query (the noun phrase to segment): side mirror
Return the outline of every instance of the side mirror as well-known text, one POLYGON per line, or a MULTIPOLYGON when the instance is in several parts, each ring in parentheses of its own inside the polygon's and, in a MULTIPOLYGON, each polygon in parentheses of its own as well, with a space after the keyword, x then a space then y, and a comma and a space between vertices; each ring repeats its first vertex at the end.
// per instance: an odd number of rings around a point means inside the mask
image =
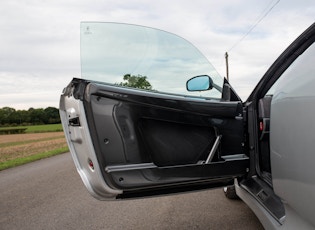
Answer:
POLYGON ((204 91, 209 90, 213 88, 213 82, 211 78, 207 75, 199 75, 201 76, 196 76, 190 79, 186 82, 186 87, 187 91, 204 91))

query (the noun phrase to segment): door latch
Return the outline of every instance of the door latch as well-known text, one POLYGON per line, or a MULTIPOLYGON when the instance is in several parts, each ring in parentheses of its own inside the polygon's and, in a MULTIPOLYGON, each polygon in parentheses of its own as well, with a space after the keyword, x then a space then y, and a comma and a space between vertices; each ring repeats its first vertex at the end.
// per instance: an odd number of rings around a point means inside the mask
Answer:
POLYGON ((76 117, 69 119, 69 126, 80 126, 80 122, 79 117, 76 117))

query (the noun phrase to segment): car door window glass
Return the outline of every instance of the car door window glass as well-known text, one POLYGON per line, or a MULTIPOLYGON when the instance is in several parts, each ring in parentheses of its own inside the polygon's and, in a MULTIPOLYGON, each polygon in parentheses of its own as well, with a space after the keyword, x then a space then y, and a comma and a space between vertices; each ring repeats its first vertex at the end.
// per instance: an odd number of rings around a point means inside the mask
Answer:
POLYGON ((184 39, 173 34, 163 31, 146 27, 125 24, 113 23, 93 23, 83 22, 81 26, 81 76, 85 79, 103 82, 120 86, 126 86, 144 89, 154 92, 185 95, 193 95, 199 97, 221 98, 221 92, 215 89, 199 92, 188 92, 186 89, 186 81, 191 78, 198 75, 209 75, 215 84, 221 86, 223 85, 223 79, 209 62, 193 45, 184 39))

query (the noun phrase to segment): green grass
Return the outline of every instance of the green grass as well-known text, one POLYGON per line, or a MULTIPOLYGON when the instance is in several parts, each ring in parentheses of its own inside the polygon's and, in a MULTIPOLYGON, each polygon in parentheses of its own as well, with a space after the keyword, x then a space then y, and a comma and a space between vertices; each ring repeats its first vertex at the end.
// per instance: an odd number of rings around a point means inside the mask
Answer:
POLYGON ((60 124, 51 124, 47 125, 39 125, 25 126, 7 127, 1 127, 0 130, 11 129, 26 128, 25 134, 26 133, 37 133, 52 132, 56 132, 63 131, 62 125, 60 124))
POLYGON ((69 152, 68 147, 63 147, 65 148, 60 148, 45 152, 41 153, 26 157, 19 158, 3 162, 0 162, 0 171, 6 169, 21 165, 28 163, 45 158, 46 158, 57 155, 62 153, 69 152))

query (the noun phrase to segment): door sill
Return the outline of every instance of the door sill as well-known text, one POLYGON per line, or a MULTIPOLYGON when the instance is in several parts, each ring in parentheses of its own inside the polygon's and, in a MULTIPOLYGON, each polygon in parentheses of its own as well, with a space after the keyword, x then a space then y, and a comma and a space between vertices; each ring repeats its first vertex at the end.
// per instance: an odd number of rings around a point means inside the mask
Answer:
POLYGON ((283 204, 278 196, 276 196, 272 189, 270 185, 263 180, 255 176, 251 178, 240 182, 240 186, 254 197, 280 224, 283 224, 285 217, 285 210, 283 204))

